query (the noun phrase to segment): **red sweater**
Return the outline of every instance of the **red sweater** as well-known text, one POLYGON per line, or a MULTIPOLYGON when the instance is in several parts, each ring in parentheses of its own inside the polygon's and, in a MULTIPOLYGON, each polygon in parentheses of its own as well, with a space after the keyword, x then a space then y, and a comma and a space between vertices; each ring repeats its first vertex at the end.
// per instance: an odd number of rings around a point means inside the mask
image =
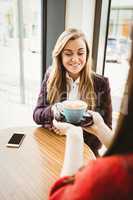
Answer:
POLYGON ((104 158, 98 158, 97 160, 91 161, 89 162, 87 166, 82 169, 78 171, 76 175, 72 177, 63 177, 54 183, 50 190, 49 199, 50 200, 133 200, 133 154, 129 155, 123 156, 112 156, 104 158))

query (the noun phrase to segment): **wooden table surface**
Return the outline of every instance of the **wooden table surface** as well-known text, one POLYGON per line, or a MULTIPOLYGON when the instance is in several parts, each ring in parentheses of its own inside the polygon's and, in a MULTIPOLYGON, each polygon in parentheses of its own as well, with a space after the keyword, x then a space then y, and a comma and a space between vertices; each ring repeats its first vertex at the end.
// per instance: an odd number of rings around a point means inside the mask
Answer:
MULTIPOLYGON (((0 130, 0 200, 47 200, 49 188, 54 181, 58 179, 62 167, 64 155, 65 143, 65 136, 60 136, 53 133, 43 128, 27 127, 23 128, 15 128, 0 130), (23 142, 19 148, 12 148, 6 147, 6 145, 11 136, 15 132, 21 133, 25 133, 26 137, 24 138, 23 142)), ((94 155, 87 145, 84 145, 84 156, 86 162, 89 158, 95 159, 94 155)))

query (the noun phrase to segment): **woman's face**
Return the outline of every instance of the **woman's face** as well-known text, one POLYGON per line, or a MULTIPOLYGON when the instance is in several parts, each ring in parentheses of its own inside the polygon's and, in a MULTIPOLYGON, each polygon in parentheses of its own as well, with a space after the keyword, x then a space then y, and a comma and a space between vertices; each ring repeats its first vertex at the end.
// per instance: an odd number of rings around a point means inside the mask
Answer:
POLYGON ((81 38, 80 38, 73 40, 69 40, 65 46, 62 52, 62 63, 66 70, 69 74, 74 80, 78 78, 81 71, 85 65, 86 61, 87 52, 86 45, 83 39, 81 38))

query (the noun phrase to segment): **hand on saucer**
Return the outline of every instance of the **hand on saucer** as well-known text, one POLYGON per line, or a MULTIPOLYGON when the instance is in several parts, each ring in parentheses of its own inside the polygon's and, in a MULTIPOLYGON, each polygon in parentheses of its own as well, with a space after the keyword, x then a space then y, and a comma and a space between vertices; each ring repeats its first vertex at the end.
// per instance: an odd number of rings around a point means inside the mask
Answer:
POLYGON ((57 134, 62 135, 66 135, 66 131, 70 128, 75 127, 74 125, 70 124, 71 123, 57 121, 55 118, 53 121, 53 126, 52 130, 57 134))
POLYGON ((97 131, 99 126, 100 126, 100 124, 104 122, 103 118, 102 117, 99 113, 94 111, 88 110, 87 112, 92 115, 93 120, 93 124, 90 126, 82 126, 83 130, 85 130, 87 132, 91 133, 95 135, 97 135, 97 131))
POLYGON ((53 121, 53 131, 57 134, 62 135, 66 135, 68 132, 71 133, 69 132, 73 133, 74 136, 77 132, 78 130, 79 132, 78 128, 79 130, 80 128, 80 133, 81 131, 82 130, 80 126, 76 126, 72 124, 66 122, 62 122, 58 121, 55 119, 53 121), (72 131, 69 131, 70 130, 72 131))

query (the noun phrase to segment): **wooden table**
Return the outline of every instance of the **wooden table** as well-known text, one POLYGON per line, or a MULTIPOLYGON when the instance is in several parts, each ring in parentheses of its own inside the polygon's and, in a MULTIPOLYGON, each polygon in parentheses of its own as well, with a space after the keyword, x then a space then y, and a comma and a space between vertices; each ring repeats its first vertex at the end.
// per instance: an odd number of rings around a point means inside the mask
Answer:
MULTIPOLYGON (((43 128, 28 127, 26 128, 19 128, 0 130, 0 199, 3 200, 47 200, 48 190, 51 185, 59 176, 63 162, 64 155, 65 141, 65 136, 60 136, 53 133, 43 128), (23 142, 19 148, 13 148, 5 147, 9 139, 14 132, 26 133, 26 136, 23 142)), ((89 146, 85 145, 84 152, 84 156, 87 162, 89 155, 93 159, 95 159, 94 155, 88 147, 89 146)))

